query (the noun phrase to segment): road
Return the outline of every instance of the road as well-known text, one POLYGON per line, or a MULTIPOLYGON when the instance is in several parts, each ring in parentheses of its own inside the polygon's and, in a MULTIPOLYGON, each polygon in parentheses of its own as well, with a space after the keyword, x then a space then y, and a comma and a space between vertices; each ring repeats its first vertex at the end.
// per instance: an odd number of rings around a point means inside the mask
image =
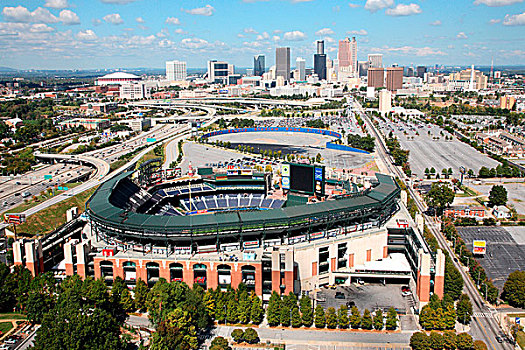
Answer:
MULTIPOLYGON (((512 349, 512 345, 505 343, 496 343, 495 337, 503 333, 497 322, 495 317, 496 311, 486 304, 474 285, 467 273, 458 262, 452 261, 456 268, 460 271, 465 282, 464 291, 470 298, 472 302, 474 315, 472 319, 470 333, 475 339, 483 340, 487 345, 489 349, 512 349)), ((373 131, 376 141, 378 154, 388 168, 391 174, 398 176, 406 185, 418 208, 423 214, 426 210, 426 207, 413 190, 410 185, 406 184, 406 179, 405 175, 399 168, 394 166, 391 158, 387 153, 387 149, 381 136, 369 118, 364 112, 361 106, 355 101, 361 111, 363 119, 367 122, 369 130, 373 131)), ((433 218, 423 215, 428 227, 437 239, 441 249, 448 252, 452 256, 456 256, 439 230, 439 225, 434 224, 433 218)))

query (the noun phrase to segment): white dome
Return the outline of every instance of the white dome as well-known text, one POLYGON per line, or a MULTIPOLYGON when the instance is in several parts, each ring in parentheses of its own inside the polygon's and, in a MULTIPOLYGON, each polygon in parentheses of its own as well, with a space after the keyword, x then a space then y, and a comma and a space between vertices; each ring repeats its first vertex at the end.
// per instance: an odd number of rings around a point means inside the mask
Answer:
POLYGON ((116 72, 104 76, 98 79, 140 79, 140 77, 133 74, 121 72, 116 72))

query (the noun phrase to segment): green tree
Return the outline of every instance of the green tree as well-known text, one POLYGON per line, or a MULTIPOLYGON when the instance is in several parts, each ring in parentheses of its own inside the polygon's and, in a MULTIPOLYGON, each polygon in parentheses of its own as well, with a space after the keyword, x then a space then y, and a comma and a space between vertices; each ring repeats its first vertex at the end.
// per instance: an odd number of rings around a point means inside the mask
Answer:
POLYGON ((492 206, 506 205, 508 198, 508 196, 507 191, 505 187, 501 185, 493 185, 489 193, 489 201, 492 206))
POLYGON ((472 349, 474 345, 473 341, 472 336, 467 333, 461 333, 457 335, 456 345, 458 350, 470 350, 472 349))
POLYGON ((455 196, 455 192, 451 188, 445 184, 433 183, 430 190, 427 194, 426 200, 428 204, 436 209, 438 215, 442 214, 444 208, 449 205, 453 202, 455 196))
POLYGON ((198 349, 198 344, 196 330, 192 322, 190 313, 186 311, 177 308, 167 314, 165 318, 158 325, 151 339, 150 350, 190 349, 198 349))
POLYGON ((462 294, 456 306, 457 321, 465 325, 469 324, 471 320, 471 317, 473 312, 473 308, 470 299, 467 294, 462 294))
POLYGON ((444 343, 443 345, 445 350, 455 350, 457 346, 456 345, 457 334, 453 331, 444 331, 443 334, 443 339, 444 343))
POLYGON ((442 350, 444 346, 444 341, 443 336, 439 333, 435 331, 431 331, 429 338, 430 348, 433 350, 442 350))
POLYGON ((297 306, 292 308, 292 318, 291 323, 292 321, 292 327, 297 328, 301 327, 302 325, 301 315, 299 311, 299 309, 297 306))
POLYGON ((216 336, 212 341, 209 350, 232 350, 232 349, 229 345, 228 341, 223 337, 219 336, 216 336))
POLYGON ((425 333, 421 332, 416 332, 414 333, 413 333, 410 339, 410 345, 413 350, 426 350, 430 349, 430 340, 428 336, 425 333))
POLYGON ((239 306, 238 310, 239 318, 239 322, 242 324, 247 324, 250 322, 250 318, 252 303, 252 299, 251 301, 248 294, 245 290, 240 294, 239 299, 239 306))
POLYGON ((237 343, 242 343, 244 340, 244 330, 242 329, 237 328, 232 331, 231 336, 234 342, 237 343))
POLYGON ((464 282, 461 274, 454 265, 450 257, 447 254, 445 264, 444 291, 444 293, 452 298, 452 299, 457 300, 460 296, 463 288, 464 282))
POLYGON ((503 288, 502 299, 508 302, 512 306, 521 308, 525 307, 525 271, 515 271, 510 273, 505 283, 503 288))
POLYGON ((347 329, 349 326, 348 307, 345 305, 341 305, 338 310, 338 320, 337 320, 339 328, 342 329, 347 329))
POLYGON ((273 327, 277 326, 281 323, 280 319, 281 297, 274 291, 270 297, 267 309, 267 320, 269 325, 273 327))
POLYGON ((383 313, 381 309, 377 309, 373 318, 373 325, 374 329, 378 330, 382 330, 384 325, 383 322, 384 322, 383 317, 383 313))
POLYGON ((135 287, 133 291, 134 295, 134 305, 135 309, 142 311, 146 310, 146 302, 149 290, 147 285, 141 278, 137 279, 135 287))
POLYGON ((361 315, 357 307, 355 306, 353 306, 351 310, 350 322, 351 326, 353 329, 357 329, 360 328, 361 324, 361 315))
POLYGON ((291 310, 288 306, 283 303, 280 310, 280 322, 282 325, 282 326, 286 327, 290 326, 291 322, 291 310))
POLYGON ((255 344, 259 343, 260 340, 258 334, 256 330, 252 328, 247 328, 244 333, 244 341, 248 343, 249 344, 255 344))
POLYGON ((317 305, 315 309, 314 322, 316 328, 325 328, 326 324, 326 319, 325 312, 322 306, 318 305, 317 305))
POLYGON ((254 293, 253 293, 251 297, 251 303, 252 301, 251 308, 250 317, 253 324, 260 324, 262 321, 264 317, 264 310, 262 306, 262 302, 260 298, 254 293))
POLYGON ((365 309, 361 321, 361 328, 365 329, 366 330, 371 330, 373 327, 373 320, 371 314, 371 312, 367 309, 365 309))
POLYGON ((338 328, 337 327, 337 317, 336 313, 335 308, 331 307, 327 309, 326 316, 326 324, 327 328, 332 329, 338 328))
POLYGON ((481 340, 475 340, 473 344, 473 349, 476 350, 488 350, 486 343, 481 340))
POLYGON ((302 324, 306 327, 311 327, 313 323, 313 316, 312 305, 310 297, 306 295, 303 295, 300 300, 300 307, 302 324))
POLYGON ((397 329, 397 322, 398 324, 397 318, 397 314, 396 310, 392 307, 390 307, 387 313, 386 322, 386 329, 389 330, 393 330, 397 329))

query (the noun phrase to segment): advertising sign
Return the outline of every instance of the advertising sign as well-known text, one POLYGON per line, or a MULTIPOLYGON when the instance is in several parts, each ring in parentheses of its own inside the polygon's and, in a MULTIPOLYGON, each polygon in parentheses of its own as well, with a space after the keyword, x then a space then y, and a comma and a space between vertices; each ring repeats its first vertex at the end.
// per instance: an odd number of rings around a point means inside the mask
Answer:
POLYGON ((318 181, 322 181, 323 179, 323 168, 317 167, 315 169, 315 180, 318 181))
POLYGON ((486 241, 484 240, 474 240, 473 243, 473 254, 478 255, 484 255, 486 252, 486 241))
POLYGON ((290 164, 283 164, 282 167, 282 176, 285 177, 289 177, 290 175, 290 164))
POLYGON ((282 188, 285 189, 290 189, 290 178, 288 177, 282 177, 282 188))
POLYGON ((4 214, 4 219, 6 223, 15 224, 20 224, 26 221, 26 217, 25 214, 19 213, 8 213, 4 214))

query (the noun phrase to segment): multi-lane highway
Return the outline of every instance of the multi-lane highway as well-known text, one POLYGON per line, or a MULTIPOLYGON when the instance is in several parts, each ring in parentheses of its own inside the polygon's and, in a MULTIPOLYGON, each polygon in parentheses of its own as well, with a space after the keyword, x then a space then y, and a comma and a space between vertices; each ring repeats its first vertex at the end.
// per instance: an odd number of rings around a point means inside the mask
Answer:
MULTIPOLYGON (((473 315, 469 333, 476 339, 483 340, 487 345, 489 349, 512 349, 513 347, 507 343, 498 343, 495 336, 499 336, 503 333, 494 316, 498 313, 493 309, 483 300, 469 276, 460 263, 453 260, 455 267, 460 271, 465 282, 464 292, 469 296, 472 302, 474 315, 473 315)), ((400 178, 405 184, 421 213, 426 212, 426 206, 420 198, 416 194, 406 180, 405 174, 397 167, 393 165, 392 159, 388 154, 384 141, 372 122, 359 104, 355 102, 363 118, 367 123, 369 128, 376 138, 377 152, 379 156, 387 167, 390 173, 400 178)), ((434 222, 433 218, 423 214, 428 227, 437 239, 441 249, 448 252, 453 257, 454 253, 439 230, 439 225, 434 222)))

